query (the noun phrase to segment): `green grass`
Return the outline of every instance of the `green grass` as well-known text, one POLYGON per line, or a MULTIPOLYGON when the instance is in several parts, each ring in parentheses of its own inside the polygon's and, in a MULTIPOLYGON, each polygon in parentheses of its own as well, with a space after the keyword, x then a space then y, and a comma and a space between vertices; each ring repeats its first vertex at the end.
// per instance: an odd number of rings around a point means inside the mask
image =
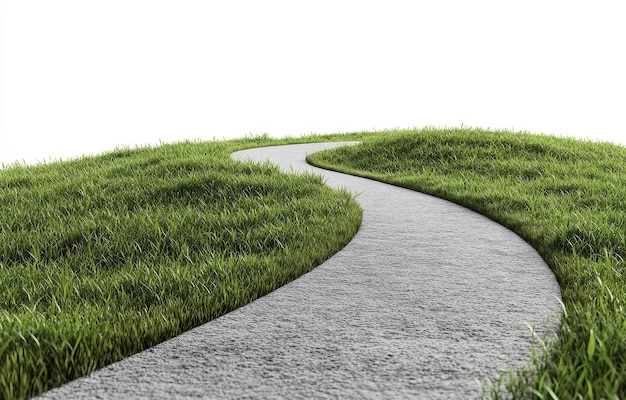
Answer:
POLYGON ((610 144, 508 132, 494 132, 475 129, 425 130, 415 131, 396 131, 366 139, 361 145, 317 153, 307 158, 313 164, 402 186, 456 202, 487 216, 516 232, 536 249, 555 273, 561 288, 565 311, 560 332, 545 357, 537 355, 528 370, 512 373, 512 380, 502 378, 500 388, 494 387, 490 394, 494 398, 589 399, 626 399, 626 278, 625 274, 626 242, 626 148, 610 144))
POLYGON ((537 249, 555 273, 561 287, 565 308, 561 330, 549 353, 537 357, 529 368, 501 381, 509 395, 494 387, 491 397, 559 399, 626 399, 626 333, 624 260, 626 252, 626 149, 618 146, 543 136, 466 129, 426 130, 322 136, 277 141, 262 137, 228 142, 183 143, 131 150, 121 149, 105 155, 30 167, 15 166, 0 170, 0 398, 25 398, 123 358, 241 306, 308 271, 342 247, 359 228, 361 213, 350 193, 328 190, 319 176, 288 176, 267 164, 235 163, 228 154, 246 147, 332 140, 363 140, 362 145, 314 154, 308 159, 315 164, 395 184, 448 199, 475 210, 512 229, 537 249))
MULTIPOLYGON (((121 149, 104 155, 36 166, 12 166, 0 171, 0 399, 27 398, 152 346, 258 298, 315 267, 345 245, 358 230, 362 212, 350 193, 328 189, 320 175, 295 176, 280 173, 278 167, 268 164, 240 163, 230 160, 230 153, 242 148, 291 142, 260 137, 246 140, 165 145, 157 148, 121 149)), ((330 140, 337 137, 310 137, 299 141, 330 140)))

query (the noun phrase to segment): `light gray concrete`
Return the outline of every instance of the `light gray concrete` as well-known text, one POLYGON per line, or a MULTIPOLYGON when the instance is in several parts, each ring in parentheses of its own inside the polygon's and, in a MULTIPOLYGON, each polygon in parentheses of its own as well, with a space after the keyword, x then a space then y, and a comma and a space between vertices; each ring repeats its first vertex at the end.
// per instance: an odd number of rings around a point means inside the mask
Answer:
POLYGON ((560 292, 555 278, 538 254, 517 235, 484 217, 452 203, 426 195, 369 180, 312 168, 304 162, 305 154, 338 145, 327 143, 254 149, 233 154, 237 159, 273 160, 288 171, 307 169, 326 175, 330 186, 344 186, 361 195, 357 198, 364 210, 363 223, 357 235, 344 249, 311 272, 259 300, 164 343, 43 395, 41 399, 278 399, 380 399, 403 398, 432 399, 474 399, 482 397, 479 382, 486 376, 496 378, 500 372, 526 365, 530 359, 531 334, 528 325, 534 325, 541 334, 553 331, 560 312, 560 292))

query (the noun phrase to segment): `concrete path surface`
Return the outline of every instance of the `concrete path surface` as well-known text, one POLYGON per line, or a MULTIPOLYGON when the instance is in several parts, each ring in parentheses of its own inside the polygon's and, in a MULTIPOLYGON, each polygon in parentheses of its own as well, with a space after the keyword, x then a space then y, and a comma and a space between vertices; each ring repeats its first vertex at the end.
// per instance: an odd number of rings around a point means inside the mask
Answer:
POLYGON ((496 379, 501 372, 527 365, 530 360, 531 333, 528 325, 534 325, 540 334, 552 332, 558 321, 560 292, 554 276, 534 249, 510 231, 483 216, 447 201, 382 183, 314 168, 305 163, 304 155, 340 144, 325 143, 251 149, 233 154, 237 159, 273 160, 288 171, 309 169, 327 176, 330 187, 344 186, 361 195, 357 199, 364 210, 362 228, 346 247, 311 272, 255 302, 143 352, 40 396, 46 399, 341 399, 480 399, 485 375, 496 379))

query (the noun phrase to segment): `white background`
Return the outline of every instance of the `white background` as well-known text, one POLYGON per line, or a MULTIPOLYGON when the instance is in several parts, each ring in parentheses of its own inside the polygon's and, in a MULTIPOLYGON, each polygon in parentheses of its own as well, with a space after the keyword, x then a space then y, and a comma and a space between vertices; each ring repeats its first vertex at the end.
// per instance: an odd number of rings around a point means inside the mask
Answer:
POLYGON ((3 0, 2 131, 0 135, 0 162, 33 162, 102 152, 120 146, 197 139, 219 139, 266 133, 276 136, 429 126, 501 128, 625 143, 626 77, 626 26, 621 1, 482 0, 382 1, 316 1, 105 0, 3 0))

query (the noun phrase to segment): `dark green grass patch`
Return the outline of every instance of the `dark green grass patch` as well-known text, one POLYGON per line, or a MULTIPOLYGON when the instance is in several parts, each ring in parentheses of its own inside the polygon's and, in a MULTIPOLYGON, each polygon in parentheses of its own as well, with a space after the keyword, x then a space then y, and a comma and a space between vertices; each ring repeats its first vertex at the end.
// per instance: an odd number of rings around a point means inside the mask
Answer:
POLYGON ((178 144, 132 150, 122 149, 99 156, 35 166, 13 166, 0 171, 0 398, 26 398, 163 341, 258 298, 312 269, 346 244, 358 230, 362 213, 350 193, 330 190, 319 176, 282 174, 274 165, 234 162, 229 153, 245 147, 285 143, 261 137, 254 140, 178 144))
MULTIPOLYGON (((626 148, 610 144, 527 134, 466 129, 425 130, 389 132, 364 141, 361 145, 317 153, 307 158, 315 165, 371 178, 445 198, 477 211, 510 228, 536 248, 554 272, 561 287, 565 310, 560 333, 548 356, 537 358, 529 370, 520 372, 507 386, 510 398, 571 399, 626 399, 626 277, 625 273, 626 243, 626 148)), ((492 397, 506 397, 494 389, 492 397)))

